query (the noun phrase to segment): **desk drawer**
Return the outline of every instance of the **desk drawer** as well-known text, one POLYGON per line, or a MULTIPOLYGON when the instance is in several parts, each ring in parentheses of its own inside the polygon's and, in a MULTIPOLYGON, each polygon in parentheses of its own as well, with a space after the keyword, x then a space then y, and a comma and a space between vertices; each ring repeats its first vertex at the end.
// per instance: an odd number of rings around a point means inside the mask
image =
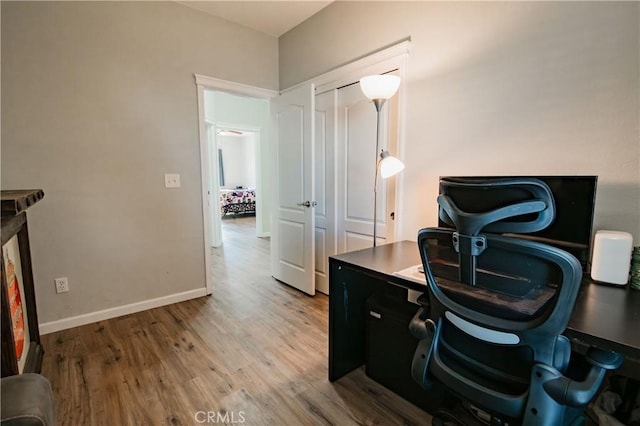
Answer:
POLYGON ((404 301, 375 294, 366 301, 366 338, 365 371, 368 376, 419 407, 432 413, 445 405, 449 399, 443 391, 437 389, 428 391, 420 387, 411 377, 411 363, 418 342, 416 338, 411 335, 408 329, 409 322, 418 309, 418 306, 404 301))

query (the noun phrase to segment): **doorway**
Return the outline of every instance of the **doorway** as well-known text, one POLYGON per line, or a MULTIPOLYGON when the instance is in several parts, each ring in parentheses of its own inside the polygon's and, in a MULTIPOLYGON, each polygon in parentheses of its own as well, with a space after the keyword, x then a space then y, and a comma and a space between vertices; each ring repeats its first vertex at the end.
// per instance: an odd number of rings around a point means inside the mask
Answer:
MULTIPOLYGON (((270 171, 269 128, 269 99, 277 96, 277 92, 234 83, 204 76, 196 75, 200 131, 201 179, 202 183, 204 241, 207 295, 213 292, 212 265, 212 249, 223 245, 222 216, 220 197, 220 188, 237 191, 252 189, 256 196, 250 201, 240 194, 240 202, 252 205, 253 210, 251 239, 270 237, 270 194, 269 175, 270 171), (242 149, 224 148, 223 138, 234 134, 246 140, 242 149), (253 167, 250 166, 251 161, 244 161, 241 166, 224 160, 242 157, 253 157, 253 167)), ((248 217, 246 211, 239 211, 229 206, 229 212, 239 218, 241 214, 248 217)))
POLYGON ((212 227, 210 231, 211 247, 218 247, 223 243, 222 218, 233 217, 251 212, 255 217, 256 228, 255 235, 259 237, 269 237, 270 212, 265 202, 269 198, 268 172, 268 159, 267 139, 269 119, 269 100, 220 91, 205 89, 204 94, 204 115, 206 120, 209 164, 207 182, 202 183, 210 188, 208 194, 212 227))
MULTIPOLYGON (((256 219, 261 214, 257 210, 256 178, 258 174, 258 167, 257 154, 261 139, 260 131, 243 126, 230 126, 219 124, 215 127, 215 138, 211 138, 210 152, 214 152, 211 170, 211 188, 216 188, 216 183, 213 178, 217 176, 219 209, 211 208, 212 215, 220 215, 221 229, 221 243, 234 241, 240 233, 245 238, 258 237, 256 219)), ((217 221, 212 216, 212 224, 217 221)))

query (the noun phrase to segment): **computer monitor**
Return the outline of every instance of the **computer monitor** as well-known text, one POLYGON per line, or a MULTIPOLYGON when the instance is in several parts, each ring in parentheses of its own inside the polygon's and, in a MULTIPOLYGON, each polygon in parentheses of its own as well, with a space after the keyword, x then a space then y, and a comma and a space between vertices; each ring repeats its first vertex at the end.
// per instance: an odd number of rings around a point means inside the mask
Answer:
MULTIPOLYGON (((539 179, 547 184, 553 193, 556 207, 556 216, 552 224, 544 230, 526 235, 520 235, 510 234, 518 237, 542 242, 562 249, 574 255, 581 264, 584 272, 589 272, 589 260, 592 237, 592 232, 597 182, 597 176, 448 176, 445 178, 464 179, 501 179, 513 177, 526 177, 539 179)), ((452 227, 439 219, 438 226, 450 228, 452 227)))

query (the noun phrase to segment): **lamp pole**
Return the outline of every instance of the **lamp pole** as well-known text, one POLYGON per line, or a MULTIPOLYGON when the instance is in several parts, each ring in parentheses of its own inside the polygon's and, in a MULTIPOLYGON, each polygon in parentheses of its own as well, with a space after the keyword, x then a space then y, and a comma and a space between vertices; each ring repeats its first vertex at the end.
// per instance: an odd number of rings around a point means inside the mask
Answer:
POLYGON ((378 177, 379 172, 378 159, 379 154, 380 122, 380 112, 385 102, 385 99, 374 99, 373 102, 376 108, 376 139, 375 162, 375 170, 374 193, 374 203, 373 226, 373 247, 376 247, 377 243, 377 199, 378 177))
MULTIPOLYGON (((380 164, 378 158, 380 154, 381 161, 385 156, 380 149, 380 113, 383 106, 387 99, 391 98, 398 90, 400 82, 400 78, 392 75, 373 75, 360 78, 360 86, 365 96, 373 102, 376 108, 376 130, 375 171, 374 194, 373 234, 373 247, 377 246, 377 193, 379 168, 380 164)), ((388 158, 388 151, 386 155, 388 158)))

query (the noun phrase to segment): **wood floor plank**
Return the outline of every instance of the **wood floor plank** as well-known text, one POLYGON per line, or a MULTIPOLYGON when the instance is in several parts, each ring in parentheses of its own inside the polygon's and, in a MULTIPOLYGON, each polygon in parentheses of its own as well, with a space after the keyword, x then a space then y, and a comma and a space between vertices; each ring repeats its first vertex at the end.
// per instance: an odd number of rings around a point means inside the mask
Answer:
POLYGON ((334 383, 327 380, 328 350, 328 298, 320 294, 310 297, 273 279, 270 275, 269 241, 255 237, 255 217, 238 217, 223 219, 224 246, 211 251, 214 286, 213 295, 42 336, 44 347, 43 374, 50 379, 56 398, 59 425, 192 425, 208 418, 220 424, 271 425, 360 425, 429 424, 429 415, 370 379, 359 369, 334 383))

